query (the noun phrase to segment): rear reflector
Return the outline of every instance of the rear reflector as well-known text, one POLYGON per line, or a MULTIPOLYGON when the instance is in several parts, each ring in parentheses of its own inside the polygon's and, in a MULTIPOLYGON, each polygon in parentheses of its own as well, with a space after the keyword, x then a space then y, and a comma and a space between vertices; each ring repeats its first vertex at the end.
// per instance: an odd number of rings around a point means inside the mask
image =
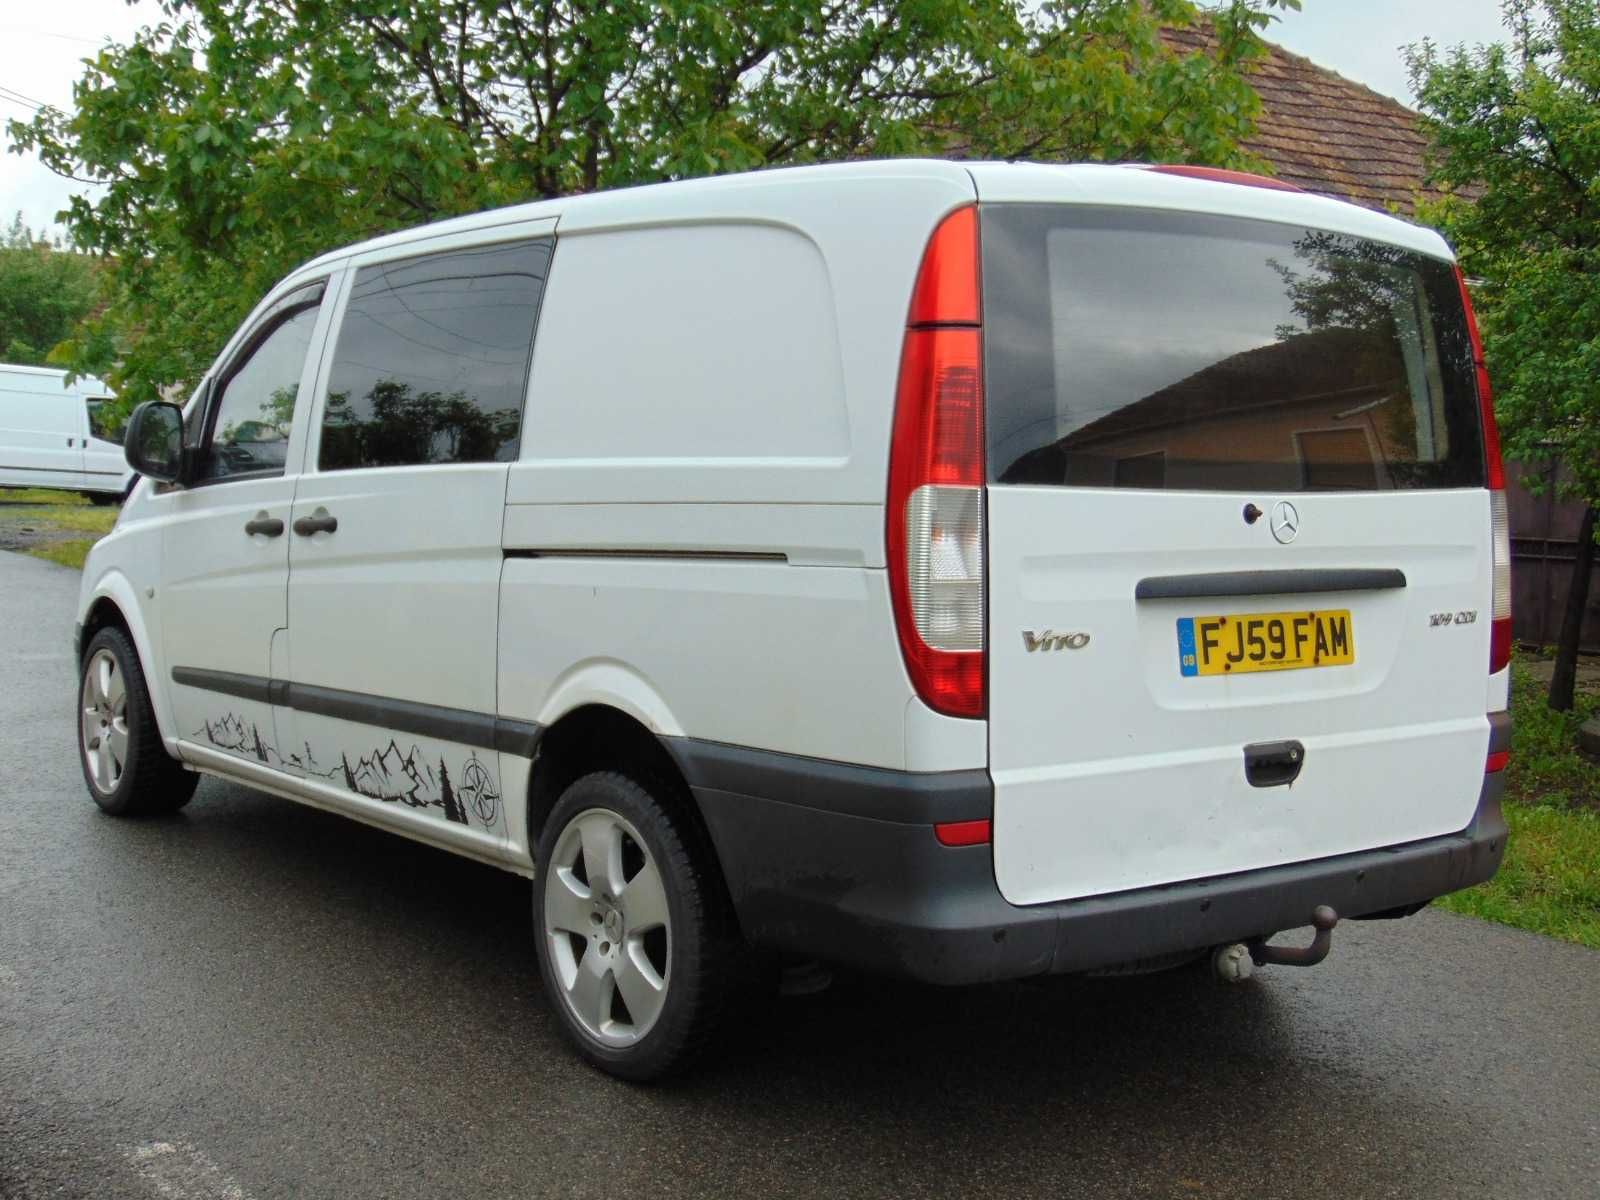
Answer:
POLYGON ((1502 751, 1489 753, 1486 762, 1485 774, 1490 774, 1502 771, 1507 767, 1510 757, 1510 751, 1502 751))
POLYGON ((891 444, 886 519, 886 547, 892 605, 903 658, 917 695, 933 710, 953 716, 982 717, 985 711, 985 462, 976 208, 967 207, 948 215, 935 231, 926 250, 914 289, 903 347, 891 444))
POLYGON ((935 835, 940 843, 947 846, 965 846, 986 844, 991 841, 992 822, 988 819, 940 823, 934 826, 935 835))
POLYGON ((1503 462, 1493 406, 1492 390, 1480 334, 1465 278, 1458 265, 1456 273, 1468 329, 1480 404, 1487 487, 1491 491, 1492 555, 1492 616, 1489 672, 1494 674, 1508 667, 1512 648, 1511 593, 1512 587, 1509 524, 1503 462))

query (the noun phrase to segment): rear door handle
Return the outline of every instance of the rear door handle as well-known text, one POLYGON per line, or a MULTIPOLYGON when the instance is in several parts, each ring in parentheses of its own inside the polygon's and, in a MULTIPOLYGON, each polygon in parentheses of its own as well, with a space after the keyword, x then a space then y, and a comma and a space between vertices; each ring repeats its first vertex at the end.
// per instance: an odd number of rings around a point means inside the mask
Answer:
POLYGON ((1300 772, 1305 756, 1303 744, 1295 740, 1252 744, 1244 747, 1244 762, 1247 781, 1254 787, 1272 787, 1292 784, 1300 772))
POLYGON ((284 522, 280 519, 272 517, 263 509, 251 520, 244 527, 247 535, 263 535, 270 538, 280 536, 284 531, 284 522))
POLYGON ((309 516, 296 519, 293 524, 294 532, 300 536, 309 537, 321 532, 333 533, 338 529, 337 519, 320 506, 309 516))

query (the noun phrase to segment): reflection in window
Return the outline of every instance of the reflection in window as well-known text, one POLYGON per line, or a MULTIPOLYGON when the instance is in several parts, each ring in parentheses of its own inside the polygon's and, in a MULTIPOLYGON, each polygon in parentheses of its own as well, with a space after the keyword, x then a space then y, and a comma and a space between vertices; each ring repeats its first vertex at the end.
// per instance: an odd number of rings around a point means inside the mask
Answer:
POLYGON ((85 399, 90 431, 93 438, 120 445, 123 441, 126 416, 115 409, 114 402, 111 397, 92 397, 85 399))
POLYGON ((202 479, 216 479, 239 475, 281 474, 285 469, 287 447, 301 375, 318 314, 318 305, 313 302, 282 322, 256 347, 242 366, 231 371, 216 407, 211 445, 198 475, 202 479))
POLYGON ((1296 434, 1302 468, 1304 490, 1372 490, 1378 486, 1377 466, 1365 429, 1354 428, 1343 430, 1304 431, 1296 434))
POLYGON ((437 463, 505 461, 515 457, 536 314, 550 258, 551 242, 539 241, 491 246, 379 264, 358 270, 338 339, 323 420, 319 464, 322 470, 437 463))
POLYGON ((1450 264, 1394 246, 1330 232, 1229 217, 1006 204, 984 214, 986 421, 993 479, 1011 484, 1225 491, 1368 490, 1482 485, 1483 471, 1475 381, 1458 285, 1450 264))

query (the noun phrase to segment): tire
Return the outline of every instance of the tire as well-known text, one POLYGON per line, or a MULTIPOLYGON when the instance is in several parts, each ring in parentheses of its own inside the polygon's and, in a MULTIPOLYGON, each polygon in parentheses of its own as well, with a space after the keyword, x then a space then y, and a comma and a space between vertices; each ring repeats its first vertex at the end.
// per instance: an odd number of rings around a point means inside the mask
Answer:
POLYGON ((199 778, 167 753, 156 722, 139 658, 127 634, 115 626, 98 630, 85 649, 80 666, 80 684, 77 727, 80 765, 91 796, 101 809, 114 816, 139 816, 171 813, 183 807, 192 797, 199 778))
POLYGON ((565 1036, 586 1059, 611 1075, 638 1082, 655 1080, 685 1069, 712 1039, 738 986, 745 954, 712 854, 685 808, 689 801, 661 783, 645 785, 619 773, 601 772, 581 777, 565 790, 549 816, 539 843, 533 905, 535 939, 543 986, 565 1036), (610 863, 598 869, 605 881, 593 887, 590 860, 610 863))

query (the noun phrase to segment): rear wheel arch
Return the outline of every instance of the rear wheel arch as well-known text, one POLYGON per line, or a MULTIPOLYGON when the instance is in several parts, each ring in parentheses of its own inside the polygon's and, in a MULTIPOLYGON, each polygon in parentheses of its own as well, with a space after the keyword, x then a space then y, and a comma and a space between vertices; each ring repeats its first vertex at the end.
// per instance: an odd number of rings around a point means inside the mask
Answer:
POLYGON ((677 815, 718 873, 718 884, 726 891, 721 865, 706 822, 677 758, 657 735, 634 716, 604 704, 588 704, 567 712, 541 734, 531 771, 526 816, 527 845, 535 856, 546 822, 563 793, 577 780, 595 772, 617 772, 652 791, 677 815))

